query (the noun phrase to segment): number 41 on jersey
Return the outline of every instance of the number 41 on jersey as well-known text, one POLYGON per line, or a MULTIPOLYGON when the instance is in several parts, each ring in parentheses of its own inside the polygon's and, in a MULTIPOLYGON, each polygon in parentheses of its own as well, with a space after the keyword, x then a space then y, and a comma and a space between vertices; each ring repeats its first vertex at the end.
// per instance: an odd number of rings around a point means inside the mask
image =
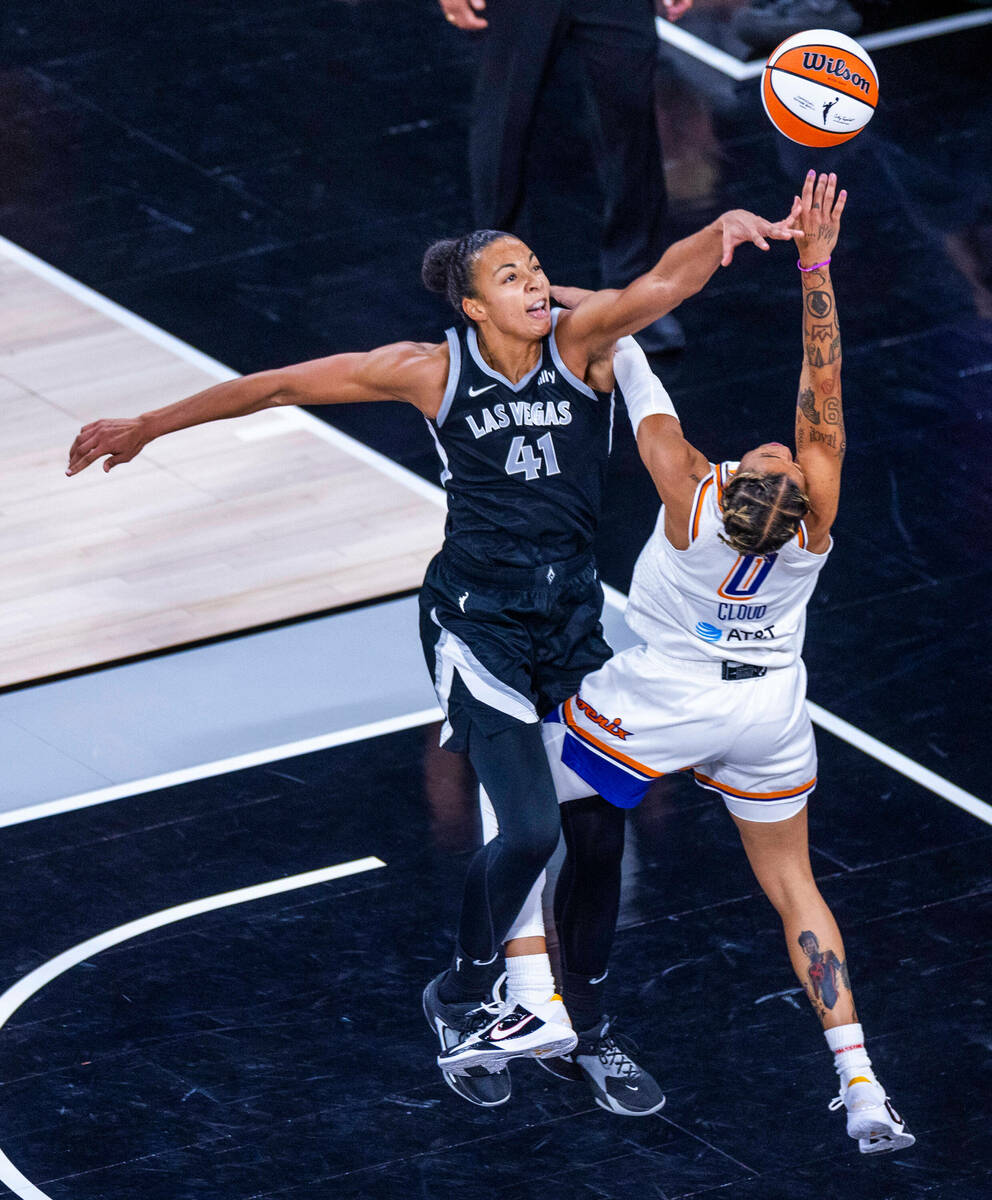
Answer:
POLYGON ((535 442, 540 452, 536 454, 523 436, 514 437, 510 445, 505 465, 505 469, 508 475, 524 474, 526 480, 530 481, 538 478, 542 472, 547 476, 560 474, 551 433, 546 433, 535 442))

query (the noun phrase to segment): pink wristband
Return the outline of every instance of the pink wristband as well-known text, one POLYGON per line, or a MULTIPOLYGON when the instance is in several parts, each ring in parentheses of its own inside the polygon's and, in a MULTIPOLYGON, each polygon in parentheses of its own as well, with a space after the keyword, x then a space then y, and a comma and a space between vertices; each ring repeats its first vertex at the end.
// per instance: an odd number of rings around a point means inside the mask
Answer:
POLYGON ((829 256, 827 259, 808 267, 803 267, 801 261, 802 260, 797 260, 798 269, 802 272, 810 272, 819 268, 829 265, 831 259, 829 256))

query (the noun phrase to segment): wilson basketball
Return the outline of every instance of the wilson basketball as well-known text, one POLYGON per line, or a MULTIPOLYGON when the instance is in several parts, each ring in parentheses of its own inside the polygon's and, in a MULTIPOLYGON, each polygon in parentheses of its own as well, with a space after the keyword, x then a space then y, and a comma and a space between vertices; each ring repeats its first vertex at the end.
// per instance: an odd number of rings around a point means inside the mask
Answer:
POLYGON ((848 36, 834 31, 817 29, 798 33, 783 41, 769 56, 762 75, 761 92, 764 108, 773 125, 786 137, 804 146, 827 147, 838 145, 852 138, 865 127, 873 115, 878 99, 877 72, 867 52, 848 36))

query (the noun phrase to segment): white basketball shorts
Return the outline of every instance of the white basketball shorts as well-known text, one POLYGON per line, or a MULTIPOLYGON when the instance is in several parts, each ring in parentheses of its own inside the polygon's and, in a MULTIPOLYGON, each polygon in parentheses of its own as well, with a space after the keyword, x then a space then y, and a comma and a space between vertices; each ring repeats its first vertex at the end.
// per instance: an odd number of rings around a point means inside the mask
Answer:
POLYGON ((769 669, 763 677, 723 680, 720 663, 670 659, 642 644, 618 654, 584 680, 579 691, 546 718, 543 730, 561 800, 595 792, 624 809, 638 805, 654 778, 689 769, 698 784, 721 794, 730 812, 745 820, 771 822, 787 819, 801 810, 816 782, 816 748, 806 704, 806 672, 801 660, 792 666, 769 669))

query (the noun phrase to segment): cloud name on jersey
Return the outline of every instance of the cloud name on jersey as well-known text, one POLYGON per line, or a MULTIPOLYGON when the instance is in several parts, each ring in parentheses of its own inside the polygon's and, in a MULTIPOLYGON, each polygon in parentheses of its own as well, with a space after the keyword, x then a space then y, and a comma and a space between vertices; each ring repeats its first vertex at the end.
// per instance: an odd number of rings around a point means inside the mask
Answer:
POLYGON ((466 414, 466 420, 475 438, 479 439, 494 431, 507 428, 513 424, 520 426, 540 427, 569 425, 572 420, 569 401, 512 401, 508 403, 498 403, 489 408, 482 409, 478 416, 466 414))

